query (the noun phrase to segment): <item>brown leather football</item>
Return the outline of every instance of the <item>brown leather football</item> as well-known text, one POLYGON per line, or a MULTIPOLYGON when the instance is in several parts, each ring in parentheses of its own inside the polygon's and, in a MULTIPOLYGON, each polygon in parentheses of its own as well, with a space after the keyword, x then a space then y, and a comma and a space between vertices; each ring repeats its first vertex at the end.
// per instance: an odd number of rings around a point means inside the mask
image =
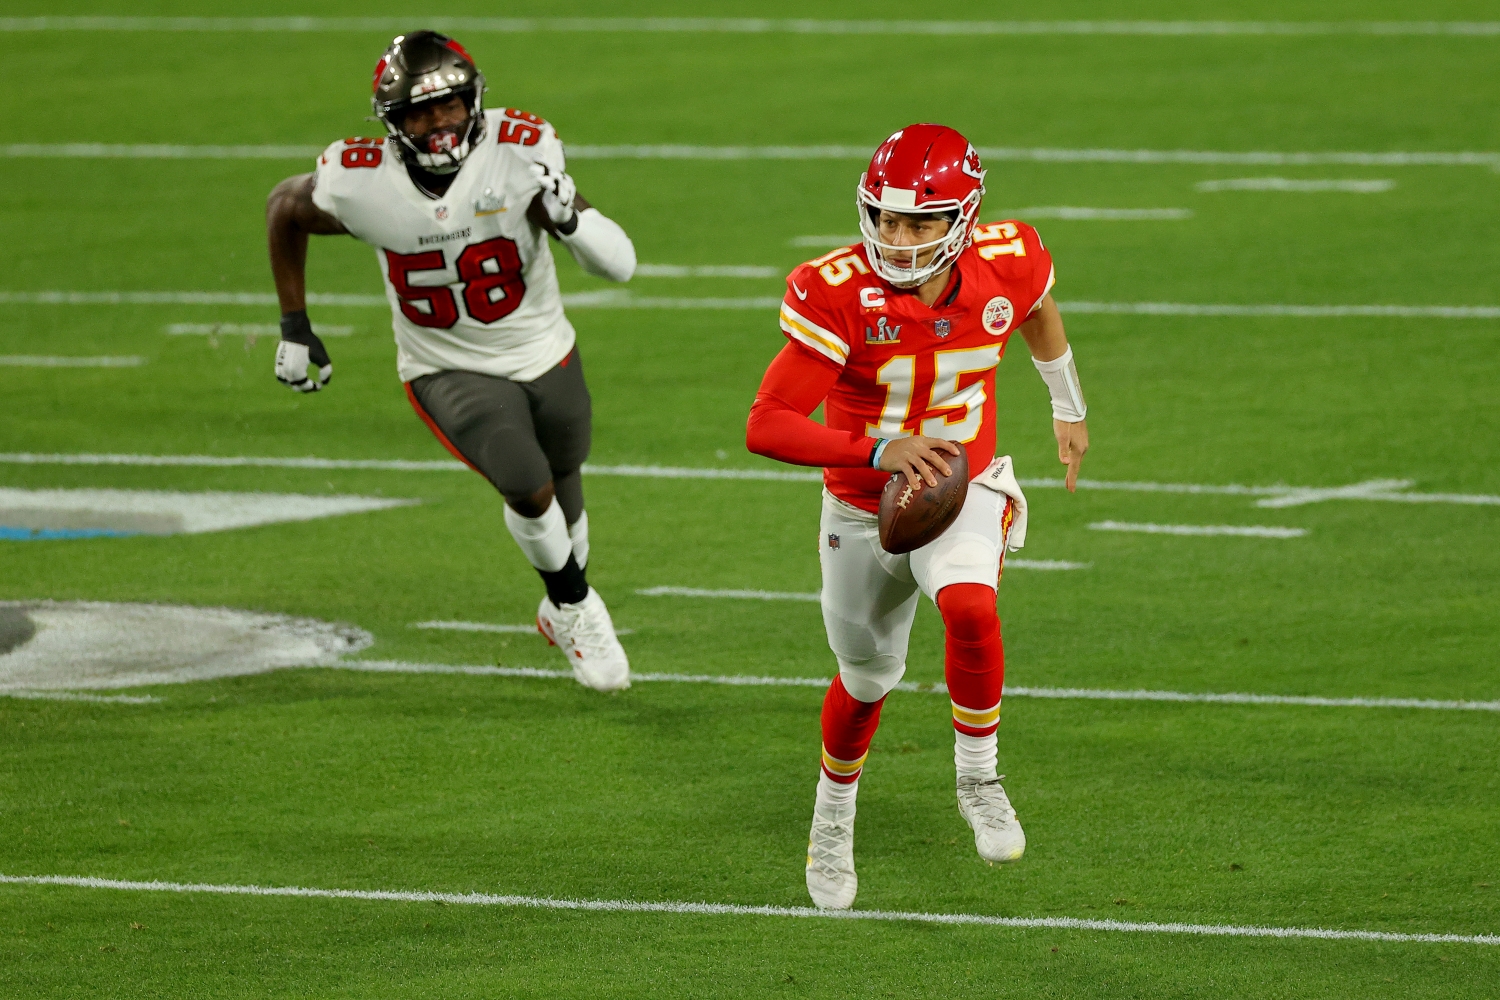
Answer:
POLYGON ((936 486, 927 486, 924 480, 918 489, 911 488, 904 473, 893 474, 883 489, 879 510, 879 535, 882 547, 894 554, 910 552, 938 538, 951 524, 963 507, 969 485, 969 467, 966 449, 961 448, 957 456, 943 455, 953 473, 945 478, 934 469, 938 482, 936 486))

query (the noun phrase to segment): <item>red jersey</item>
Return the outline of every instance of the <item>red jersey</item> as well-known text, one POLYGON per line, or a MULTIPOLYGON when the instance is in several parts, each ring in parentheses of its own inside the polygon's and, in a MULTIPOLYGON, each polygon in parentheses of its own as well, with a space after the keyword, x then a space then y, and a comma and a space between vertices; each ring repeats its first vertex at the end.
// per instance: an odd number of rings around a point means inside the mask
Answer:
MULTIPOLYGON (((826 427, 870 438, 894 438, 916 434, 958 441, 967 446, 970 469, 977 475, 994 459, 997 433, 995 371, 1011 333, 1035 311, 1054 283, 1053 260, 1033 228, 1015 220, 977 226, 972 243, 955 261, 948 286, 932 307, 924 305, 913 292, 897 289, 874 274, 863 246, 844 247, 799 266, 789 275, 779 323, 787 336, 842 369, 824 401, 826 427)), ((826 467, 825 484, 834 496, 866 511, 877 512, 881 491, 890 473, 869 467, 826 467)))

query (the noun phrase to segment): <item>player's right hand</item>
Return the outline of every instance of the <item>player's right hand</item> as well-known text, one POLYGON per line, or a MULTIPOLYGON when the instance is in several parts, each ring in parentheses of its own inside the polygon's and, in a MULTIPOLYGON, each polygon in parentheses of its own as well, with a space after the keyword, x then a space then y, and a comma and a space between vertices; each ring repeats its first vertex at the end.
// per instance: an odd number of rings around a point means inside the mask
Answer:
POLYGON ((943 453, 957 456, 962 446, 953 441, 923 436, 909 436, 891 440, 880 454, 879 468, 884 471, 905 474, 908 482, 914 489, 920 489, 924 480, 928 486, 934 486, 938 483, 933 468, 945 477, 952 474, 952 470, 943 457, 943 453))
POLYGON ((282 339, 276 352, 274 369, 277 380, 298 392, 315 392, 326 386, 331 379, 331 360, 322 342, 313 331, 305 310, 285 313, 281 319, 282 339), (316 377, 309 377, 310 365, 316 365, 316 377))

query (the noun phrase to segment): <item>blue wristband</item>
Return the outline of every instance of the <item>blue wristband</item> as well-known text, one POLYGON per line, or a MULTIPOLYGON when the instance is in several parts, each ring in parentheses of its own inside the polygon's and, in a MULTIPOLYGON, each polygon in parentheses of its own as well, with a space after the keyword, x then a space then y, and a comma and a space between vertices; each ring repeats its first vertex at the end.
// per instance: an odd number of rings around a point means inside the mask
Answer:
POLYGON ((881 439, 875 447, 872 453, 870 464, 872 468, 879 468, 879 462, 883 451, 890 442, 890 439, 881 439))

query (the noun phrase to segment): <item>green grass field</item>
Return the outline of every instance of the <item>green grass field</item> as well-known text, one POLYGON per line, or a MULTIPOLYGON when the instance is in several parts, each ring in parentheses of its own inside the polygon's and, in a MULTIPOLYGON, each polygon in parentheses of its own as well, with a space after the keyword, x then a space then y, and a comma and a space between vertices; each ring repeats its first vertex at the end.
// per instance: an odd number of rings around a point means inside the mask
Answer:
MULTIPOLYGON (((985 218, 1028 207, 1187 209, 1187 218, 1132 221, 1033 219, 1057 260, 1057 289, 1090 403, 1089 481, 1330 488, 1394 478, 1415 493, 1491 497, 1487 504, 1339 499, 1268 509, 1250 495, 1035 486, 1026 558, 1087 563, 1073 572, 1009 568, 1000 594, 1009 687, 1475 701, 1500 699, 1500 324, 1489 316, 1150 315, 1100 312, 1068 303, 1495 307, 1500 168, 1480 165, 1056 162, 991 159, 985 218), (1101 521, 1305 528, 1299 538, 1189 537, 1090 530, 1101 521), (1394 181, 1380 193, 1197 189, 1206 180, 1394 181)), ((806 907, 802 862, 817 765, 819 688, 645 682, 608 697, 559 679, 293 669, 127 691, 159 699, 142 705, 0 698, 0 875, 780 907, 806 907)), ((411 629, 417 621, 529 622, 542 588, 505 531, 495 492, 470 472, 16 464, 14 453, 445 459, 400 392, 385 308, 311 306, 313 321, 355 328, 328 344, 338 374, 327 392, 299 398, 271 378, 274 338, 167 336, 169 323, 276 323, 274 305, 38 304, 30 292, 271 292, 261 211, 269 188, 311 159, 38 158, 6 149, 0 183, 0 356, 140 356, 137 368, 0 367, 0 488, 259 491, 416 498, 412 507, 204 534, 0 543, 0 600, 116 601, 235 608, 355 624, 376 638, 359 659, 561 669, 540 637, 411 629)), ((941 694, 893 693, 861 786, 859 910, 1462 935, 1500 934, 1500 713, 1411 708, 1007 698, 1000 762, 1031 846, 1017 866, 985 867, 953 805, 950 713, 941 694)), ((0 995, 19 997, 1500 997, 1500 948, 1491 943, 1290 938, 251 896, 0 883, 0 995)), ((542 30, 458 32, 490 79, 489 103, 542 113, 571 145, 868 146, 912 120, 943 120, 987 148, 1490 154, 1500 149, 1500 34, 893 35, 542 30)), ((367 75, 391 31, 16 31, 0 18, 8 143, 316 146, 369 129, 367 75)), ((641 596, 647 587, 816 591, 818 488, 811 482, 587 476, 592 581, 609 601, 636 672, 816 679, 834 673, 816 603, 641 596)), ((743 449, 744 417, 765 365, 783 343, 772 308, 571 308, 595 402, 594 464, 772 470, 743 449)), ((858 159, 576 159, 570 168, 587 197, 627 228, 644 263, 791 266, 820 252, 795 237, 853 232, 858 159)), ((1489 21, 1493 7, 1470 0, 1302 4, 997 5, 801 4, 481 7, 465 1, 447 16, 1489 21)), ((1045 391, 1018 343, 1000 370, 1001 442, 1025 480, 1058 476, 1045 391)), ((5 15, 395 16, 354 4, 136 7, 14 1, 5 15)), ((379 295, 371 249, 339 237, 312 246, 310 292, 379 295)), ((637 298, 778 297, 780 279, 636 278, 637 298)), ((925 601, 913 634, 908 680, 942 681, 942 622, 925 601)), ((602 290, 561 254, 564 292, 602 290)))

